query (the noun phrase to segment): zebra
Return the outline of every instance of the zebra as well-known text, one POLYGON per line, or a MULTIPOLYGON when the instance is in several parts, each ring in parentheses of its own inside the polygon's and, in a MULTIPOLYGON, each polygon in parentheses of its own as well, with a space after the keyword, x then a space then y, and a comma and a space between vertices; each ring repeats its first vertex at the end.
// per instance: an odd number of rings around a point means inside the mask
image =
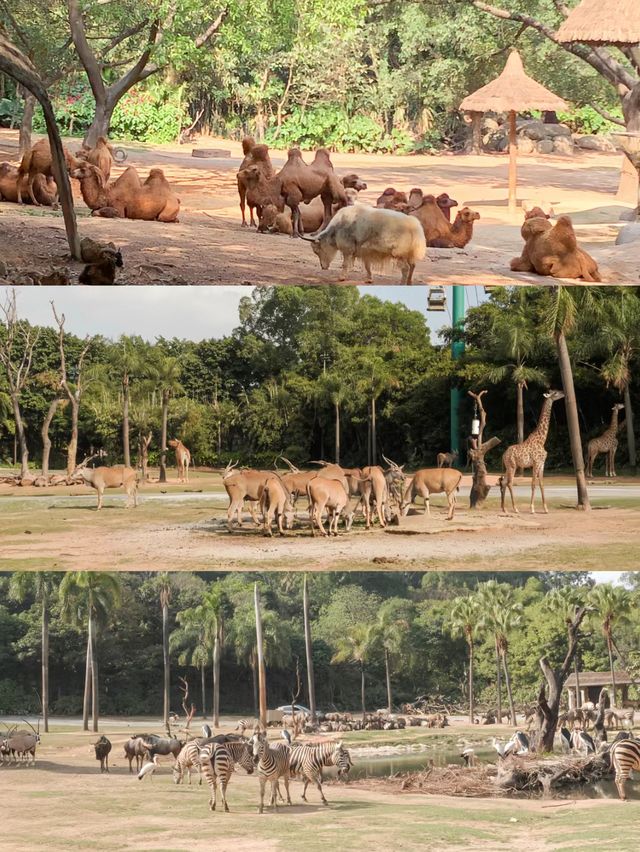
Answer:
POLYGON ((338 777, 341 778, 347 775, 352 765, 349 751, 343 746, 342 742, 328 742, 317 744, 302 744, 293 746, 291 750, 290 765, 290 776, 299 775, 304 783, 302 795, 302 799, 307 802, 306 794, 309 783, 314 783, 319 791, 323 804, 328 806, 322 787, 322 769, 326 766, 336 766, 338 770, 338 777))
POLYGON ((262 723, 256 719, 240 719, 237 724, 235 730, 240 732, 243 737, 246 730, 251 730, 254 735, 257 734, 265 733, 262 723))
POLYGON ((182 782, 185 770, 187 773, 189 786, 191 784, 191 773, 193 769, 197 768, 199 775, 199 785, 202 785, 202 767, 200 761, 200 752, 201 748, 198 740, 192 740, 184 745, 179 754, 173 767, 173 779, 175 784, 179 784, 182 782))
POLYGON ((618 741, 613 744, 610 750, 611 763, 615 773, 615 781, 619 796, 621 800, 627 801, 625 786, 633 770, 640 771, 640 739, 629 739, 618 741))
POLYGON ((276 796, 278 791, 278 782, 281 777, 285 787, 288 805, 292 805, 289 789, 289 784, 291 749, 287 743, 279 743, 277 748, 271 748, 265 734, 255 734, 251 739, 254 761, 256 762, 260 781, 260 800, 259 813, 264 813, 264 794, 267 781, 271 784, 270 806, 277 808, 276 796))
POLYGON ((236 763, 243 767, 249 775, 254 772, 254 761, 251 747, 249 741, 228 741, 223 743, 212 742, 204 746, 199 753, 200 764, 210 789, 210 809, 215 812, 217 801, 217 788, 219 784, 223 805, 224 812, 229 812, 226 796, 226 790, 236 763))

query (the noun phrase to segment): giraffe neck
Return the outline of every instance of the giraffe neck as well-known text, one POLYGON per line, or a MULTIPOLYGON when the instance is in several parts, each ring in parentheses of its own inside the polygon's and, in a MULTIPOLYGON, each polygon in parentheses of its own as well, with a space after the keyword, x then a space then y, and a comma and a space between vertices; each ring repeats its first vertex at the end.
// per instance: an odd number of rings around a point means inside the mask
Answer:
POLYGON ((536 429, 530 434, 528 441, 532 441, 543 446, 545 445, 549 427, 551 410, 553 402, 550 398, 546 398, 543 405, 536 429))
POLYGON ((619 416, 619 411, 616 407, 612 412, 610 424, 604 435, 614 434, 617 433, 618 422, 619 416))

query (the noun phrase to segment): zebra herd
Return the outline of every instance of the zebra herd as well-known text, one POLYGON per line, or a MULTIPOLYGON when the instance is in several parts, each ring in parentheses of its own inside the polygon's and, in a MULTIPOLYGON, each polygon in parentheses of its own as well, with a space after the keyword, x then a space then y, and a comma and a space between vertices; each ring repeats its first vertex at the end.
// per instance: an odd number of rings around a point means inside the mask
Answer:
POLYGON ((285 789, 287 803, 291 805, 289 782, 291 778, 298 778, 303 781, 302 800, 307 801, 306 794, 309 783, 315 784, 324 805, 328 805, 322 786, 322 772, 324 767, 336 767, 339 779, 346 777, 352 765, 348 749, 340 742, 328 742, 316 744, 292 744, 286 732, 283 742, 270 743, 265 733, 259 730, 250 739, 221 735, 204 740, 193 740, 184 745, 177 757, 173 770, 174 782, 180 784, 186 772, 190 784, 192 771, 198 770, 201 784, 203 774, 210 789, 210 809, 215 812, 217 805, 217 794, 219 790, 224 812, 228 812, 227 788, 237 764, 249 774, 257 773, 260 786, 260 799, 259 812, 263 814, 266 785, 270 784, 270 806, 277 809, 279 797, 284 802, 279 785, 281 779, 285 789))
POLYGON ((624 739, 613 743, 610 752, 611 765, 615 773, 615 781, 619 796, 621 800, 627 801, 626 788, 626 783, 630 776, 632 771, 640 772, 640 739, 624 739))

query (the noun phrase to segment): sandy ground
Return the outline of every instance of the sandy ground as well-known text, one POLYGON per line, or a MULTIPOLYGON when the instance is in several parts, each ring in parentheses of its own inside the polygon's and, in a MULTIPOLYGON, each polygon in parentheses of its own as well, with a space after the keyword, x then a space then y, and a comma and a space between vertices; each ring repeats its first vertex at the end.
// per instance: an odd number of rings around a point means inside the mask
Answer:
POLYGON ((110 774, 101 775, 90 745, 98 735, 72 730, 45 735, 39 747, 36 768, 0 767, 3 838, 10 838, 11 850, 31 850, 42 847, 52 850, 162 850, 174 852, 233 852, 302 849, 323 852, 329 847, 344 850, 417 850, 457 852, 464 850, 551 852, 602 848, 625 852, 637 849, 638 801, 625 805, 615 800, 517 800, 471 799, 388 792, 361 784, 325 783, 325 793, 330 803, 326 808, 319 804, 316 790, 308 794, 309 804, 300 803, 301 784, 295 780, 291 786, 293 805, 258 815, 258 779, 238 770, 227 789, 231 813, 211 813, 207 808, 208 788, 172 783, 169 759, 163 759, 153 778, 141 780, 130 774, 122 756, 123 730, 104 724, 102 730, 113 743, 110 774))
POLYGON ((18 489, 0 486, 3 528, 0 532, 0 567, 7 569, 52 567, 61 570, 86 569, 89 553, 92 568, 131 570, 331 570, 637 570, 640 517, 636 485, 619 483, 594 490, 592 512, 575 511, 575 494, 564 484, 554 485, 553 477, 547 478, 549 514, 529 515, 524 485, 517 490, 521 514, 500 515, 499 495, 492 492, 484 510, 475 513, 468 509, 468 492, 462 489, 454 521, 446 522, 444 500, 433 497, 431 518, 424 516, 420 507, 399 525, 365 531, 360 520, 349 532, 330 539, 311 536, 307 516, 301 503, 294 531, 268 539, 245 515, 242 528, 228 532, 226 525, 227 498, 214 474, 197 476, 187 488, 174 482, 162 487, 156 483, 141 486, 139 508, 124 510, 124 496, 107 496, 103 512, 95 512, 95 499, 85 488, 50 489, 42 496, 43 489, 18 489))
MULTIPOLYGON (((136 284, 325 284, 338 282, 338 269, 322 271, 308 244, 282 236, 263 235, 241 228, 235 177, 241 154, 240 144, 223 140, 203 140, 202 146, 229 149, 229 159, 192 159, 190 146, 129 147, 127 163, 145 173, 151 166, 160 166, 176 187, 183 204, 179 224, 167 224, 90 218, 74 180, 81 234, 120 245, 126 262, 119 283, 136 284)), ((416 269, 415 283, 489 285, 524 283, 549 284, 552 280, 508 271, 510 258, 520 253, 522 243, 519 232, 523 214, 510 218, 506 205, 507 159, 502 155, 391 156, 335 154, 332 159, 339 173, 358 172, 370 185, 361 200, 372 203, 389 184, 408 191, 414 185, 436 193, 443 191, 482 214, 471 243, 463 250, 432 249, 416 269)), ((622 154, 583 153, 573 158, 521 156, 519 171, 519 200, 550 202, 556 214, 571 214, 581 243, 598 260, 605 283, 640 284, 640 265, 637 246, 613 246, 623 216, 633 205, 616 199, 622 154)), ((13 270, 42 272, 54 265, 69 267, 75 282, 82 266, 68 263, 61 213, 24 207, 0 202, 0 256, 13 270)), ((0 129, 0 158, 17 162, 17 133, 0 129)), ((377 274, 373 283, 398 284, 396 276, 377 274)), ((284 152, 272 152, 275 166, 284 163, 284 152)), ((363 283, 363 274, 356 271, 347 283, 363 283)))

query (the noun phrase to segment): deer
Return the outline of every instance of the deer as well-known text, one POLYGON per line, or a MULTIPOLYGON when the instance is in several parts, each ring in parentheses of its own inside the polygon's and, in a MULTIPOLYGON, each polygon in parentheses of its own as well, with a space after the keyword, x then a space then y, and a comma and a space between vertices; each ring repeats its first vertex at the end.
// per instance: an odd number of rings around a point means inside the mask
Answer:
POLYGON ((76 467, 72 474, 71 479, 81 478, 84 483, 97 491, 98 496, 97 511, 101 510, 103 506, 103 497, 105 489, 123 487, 127 496, 126 508, 137 507, 138 503, 137 496, 138 483, 136 470, 125 465, 103 466, 92 468, 87 468, 87 463, 97 456, 101 457, 105 453, 99 453, 87 458, 76 467))
POLYGON ((447 520, 453 520, 456 502, 456 493, 459 489, 462 473, 452 468, 419 469, 410 480, 405 490, 403 499, 402 514, 406 516, 410 506, 418 495, 422 496, 425 502, 425 508, 424 513, 430 517, 430 495, 434 493, 446 493, 448 504, 447 520))
POLYGON ((191 454, 189 450, 179 439, 174 438, 168 441, 168 446, 175 450, 176 463, 180 482, 189 482, 189 467, 191 463, 191 454))

